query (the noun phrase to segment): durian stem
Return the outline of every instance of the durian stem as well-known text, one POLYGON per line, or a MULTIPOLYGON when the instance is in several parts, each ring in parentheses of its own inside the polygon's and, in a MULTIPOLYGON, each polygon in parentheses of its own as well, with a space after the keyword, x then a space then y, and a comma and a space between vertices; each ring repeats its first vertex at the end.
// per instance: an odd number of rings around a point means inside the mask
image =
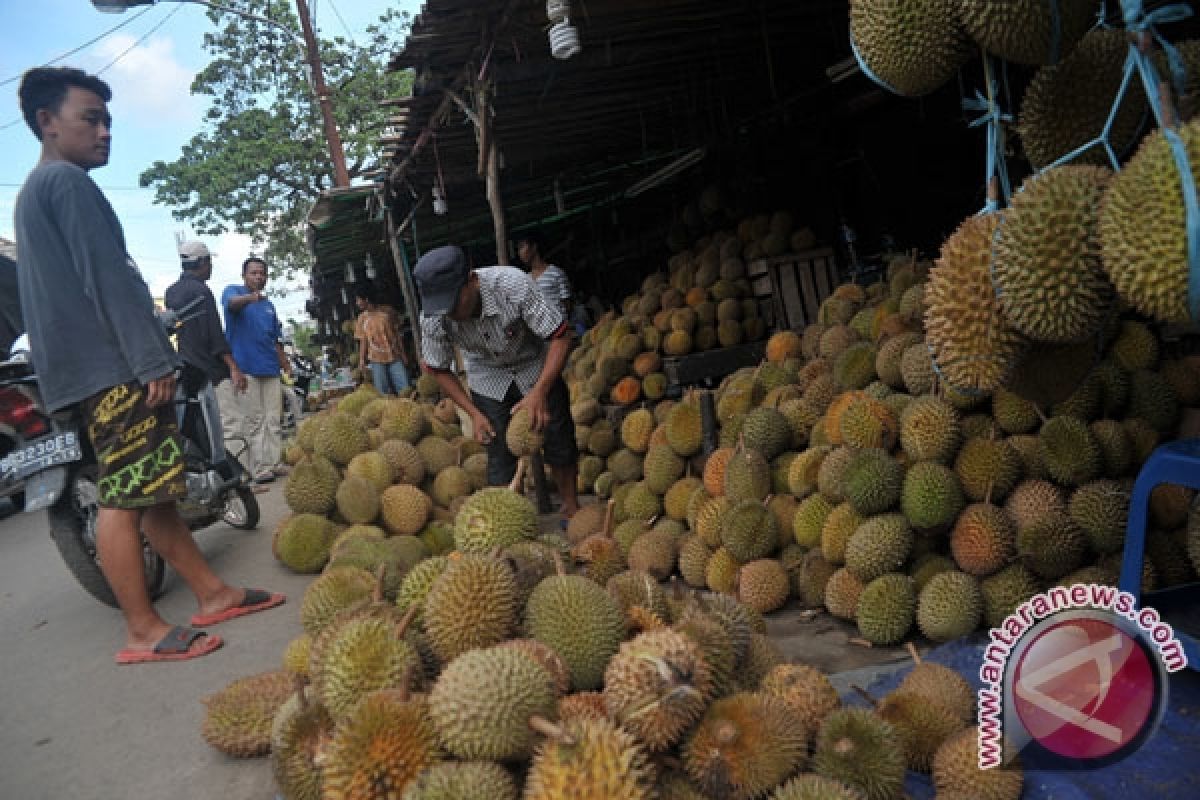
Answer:
POLYGON ((879 701, 863 688, 857 685, 852 685, 851 688, 870 704, 873 708, 879 706, 879 701))
POLYGON ((615 499, 609 499, 607 502, 603 525, 601 533, 605 536, 611 538, 612 534, 612 530, 615 508, 615 499))
POLYGON ((293 679, 293 684, 298 697, 298 701, 301 711, 307 710, 308 704, 308 699, 306 695, 306 688, 308 684, 308 679, 302 675, 295 675, 293 679))
POLYGON ((985 494, 984 503, 990 505, 991 503, 991 497, 994 486, 994 479, 989 480, 985 494))
POLYGON ((411 604, 401 619, 397 626, 396 633, 397 638, 403 636, 414 619, 420 607, 418 604, 411 604))
POLYGON ((922 661, 917 649, 913 643, 910 641, 905 643, 905 647, 908 651, 915 664, 919 665, 922 661))
POLYGON ((381 563, 377 570, 375 583, 372 590, 372 601, 377 604, 384 602, 384 588, 387 571, 387 567, 386 563, 381 563))
POLYGON ((569 746, 575 744, 574 738, 568 735, 562 727, 541 716, 535 715, 529 719, 528 724, 532 730, 547 737, 569 746))
POLYGON ((526 457, 519 458, 513 479, 509 486, 509 490, 519 494, 523 494, 523 484, 526 468, 526 457))
POLYGON ((564 562, 563 561, 561 553, 555 551, 553 556, 555 571, 558 576, 563 576, 567 574, 564 562))
POLYGON ((409 698, 409 693, 411 684, 413 669, 413 665, 410 664, 405 667, 399 688, 401 694, 400 698, 402 702, 407 702, 409 698))

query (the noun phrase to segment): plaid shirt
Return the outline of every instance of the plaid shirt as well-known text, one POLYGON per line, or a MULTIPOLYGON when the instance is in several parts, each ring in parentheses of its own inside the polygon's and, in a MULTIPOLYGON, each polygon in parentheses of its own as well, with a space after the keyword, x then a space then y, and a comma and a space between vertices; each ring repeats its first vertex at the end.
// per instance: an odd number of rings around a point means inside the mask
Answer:
POLYGON ((444 317, 421 315, 422 343, 422 359, 427 367, 443 371, 453 369, 455 344, 460 348, 466 361, 468 384, 472 392, 501 402, 514 381, 523 395, 528 393, 541 374, 547 347, 546 341, 560 332, 565 324, 561 311, 550 306, 527 273, 511 267, 488 267, 474 270, 479 280, 481 307, 480 317, 460 322, 444 317))

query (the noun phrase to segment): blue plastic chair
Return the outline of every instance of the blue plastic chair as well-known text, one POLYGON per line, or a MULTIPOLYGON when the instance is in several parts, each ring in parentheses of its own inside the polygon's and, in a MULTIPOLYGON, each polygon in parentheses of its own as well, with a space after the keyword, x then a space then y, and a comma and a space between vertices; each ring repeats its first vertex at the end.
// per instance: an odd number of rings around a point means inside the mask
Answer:
MULTIPOLYGON (((1141 587, 1150 496, 1153 489, 1160 484, 1174 484, 1200 490, 1200 439, 1185 439, 1157 447, 1143 466, 1135 482, 1130 504, 1123 557, 1118 587, 1139 599, 1139 606, 1153 606, 1166 620, 1172 610, 1188 610, 1194 615, 1200 604, 1197 594, 1200 584, 1189 584, 1147 594, 1142 603, 1141 587)), ((1171 624, 1187 658, 1189 669, 1200 671, 1200 643, 1194 635, 1171 624)))

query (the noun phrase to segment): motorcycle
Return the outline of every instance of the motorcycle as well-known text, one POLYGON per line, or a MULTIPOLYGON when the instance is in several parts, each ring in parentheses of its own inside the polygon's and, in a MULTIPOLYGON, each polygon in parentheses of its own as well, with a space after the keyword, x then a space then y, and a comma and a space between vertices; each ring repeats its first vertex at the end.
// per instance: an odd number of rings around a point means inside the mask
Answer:
POLYGON ((310 385, 316 373, 311 359, 296 350, 287 350, 286 354, 292 369, 290 381, 284 380, 281 387, 282 395, 281 406, 282 410, 281 429, 285 436, 291 436, 295 434, 298 425, 307 406, 307 399, 310 385))
MULTIPOLYGON (((23 335, 14 343, 8 359, 0 362, 0 431, 8 448, 0 458, 0 497, 23 498, 24 513, 48 509, 51 536, 69 570, 86 591, 101 602, 116 608, 116 599, 101 570, 96 550, 96 522, 99 509, 96 460, 77 407, 49 414, 41 402, 36 377, 30 362, 27 337, 23 335)), ((212 420, 195 384, 186 386, 177 373, 175 405, 180 419, 187 495, 177 505, 190 530, 199 530, 222 520, 232 527, 244 530, 257 528, 261 512, 248 475, 231 454, 221 464, 213 463, 210 431, 219 430, 219 419, 212 420)), ((145 581, 152 600, 162 595, 166 576, 165 561, 142 538, 145 581)), ((159 318, 169 333, 189 319, 199 300, 179 310, 159 313, 159 318)))

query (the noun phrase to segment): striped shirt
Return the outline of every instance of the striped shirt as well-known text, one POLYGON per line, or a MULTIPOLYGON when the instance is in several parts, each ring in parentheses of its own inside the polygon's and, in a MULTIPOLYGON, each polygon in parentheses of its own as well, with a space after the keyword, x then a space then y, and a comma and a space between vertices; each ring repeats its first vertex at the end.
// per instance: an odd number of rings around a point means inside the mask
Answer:
POLYGON ((562 308, 565 301, 569 300, 571 296, 570 282, 564 271, 553 264, 547 266, 543 272, 534 279, 543 296, 553 308, 562 308))
POLYGON ((543 367, 548 340, 561 332, 565 323, 560 308, 549 305, 528 274, 512 267, 488 267, 474 270, 479 280, 481 307, 479 317, 460 322, 445 316, 420 316, 422 361, 431 369, 446 371, 453 368, 455 344, 459 347, 465 359, 468 383, 471 390, 487 398, 502 401, 512 383, 516 382, 521 393, 527 394, 539 378, 543 367))

